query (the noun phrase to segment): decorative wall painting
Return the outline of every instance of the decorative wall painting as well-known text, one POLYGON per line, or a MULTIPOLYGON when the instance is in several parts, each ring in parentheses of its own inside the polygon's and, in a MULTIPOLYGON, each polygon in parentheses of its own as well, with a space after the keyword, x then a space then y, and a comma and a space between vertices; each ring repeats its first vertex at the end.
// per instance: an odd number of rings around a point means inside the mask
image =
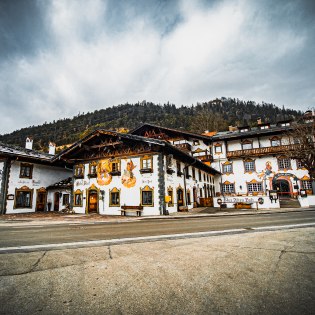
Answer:
POLYGON ((127 162, 127 164, 126 169, 125 169, 121 179, 122 184, 126 187, 129 188, 134 187, 136 183, 136 178, 133 173, 133 169, 136 167, 133 163, 131 159, 127 162))
POLYGON ((110 162, 107 158, 107 160, 103 160, 98 163, 97 170, 97 183, 100 185, 106 185, 110 184, 112 180, 112 176, 110 173, 111 169, 110 166, 110 162))

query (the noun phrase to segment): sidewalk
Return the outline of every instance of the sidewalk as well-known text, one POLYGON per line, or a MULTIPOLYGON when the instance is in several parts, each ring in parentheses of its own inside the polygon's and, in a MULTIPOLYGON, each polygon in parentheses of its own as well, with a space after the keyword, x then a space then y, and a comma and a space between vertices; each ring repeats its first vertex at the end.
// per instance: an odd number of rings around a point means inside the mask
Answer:
POLYGON ((224 209, 204 207, 202 208, 198 208, 192 209, 188 212, 177 212, 169 215, 157 216, 144 216, 140 217, 132 216, 120 216, 92 214, 87 215, 85 214, 67 214, 55 212, 32 213, 18 214, 12 214, 0 215, 0 226, 25 225, 45 225, 68 224, 70 223, 75 224, 83 224, 112 223, 118 223, 145 220, 162 220, 205 217, 231 216, 246 215, 268 214, 277 213, 297 212, 306 211, 314 211, 315 207, 307 208, 284 208, 268 210, 243 209, 224 209))

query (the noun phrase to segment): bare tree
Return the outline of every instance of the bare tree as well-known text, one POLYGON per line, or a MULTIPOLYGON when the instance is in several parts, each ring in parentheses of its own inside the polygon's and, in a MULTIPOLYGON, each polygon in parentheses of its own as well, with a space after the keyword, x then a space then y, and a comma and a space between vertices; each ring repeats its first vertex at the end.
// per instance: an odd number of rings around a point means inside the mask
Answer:
POLYGON ((226 130, 228 126, 228 124, 221 115, 210 110, 206 108, 202 110, 192 119, 191 124, 191 130, 197 133, 202 133, 206 131, 206 130, 213 131, 217 131, 226 130))
POLYGON ((293 144, 287 154, 290 158, 294 159, 299 160, 302 166, 308 170, 310 178, 312 182, 313 193, 315 193, 315 121, 314 110, 308 111, 308 115, 304 116, 303 119, 297 122, 293 125, 293 130, 289 134, 290 139, 293 144))

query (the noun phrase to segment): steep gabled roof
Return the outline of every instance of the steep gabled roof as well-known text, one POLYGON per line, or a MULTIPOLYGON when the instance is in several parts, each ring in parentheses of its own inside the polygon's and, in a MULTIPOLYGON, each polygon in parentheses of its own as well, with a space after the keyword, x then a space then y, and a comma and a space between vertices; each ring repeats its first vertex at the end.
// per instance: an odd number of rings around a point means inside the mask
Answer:
POLYGON ((1 155, 18 158, 22 158, 28 160, 41 161, 50 162, 52 159, 52 155, 45 153, 16 146, 5 144, 0 142, 0 155, 1 155))
MULTIPOLYGON (((119 133, 115 131, 110 131, 102 129, 99 129, 94 131, 82 139, 78 141, 68 148, 64 150, 54 157, 52 161, 56 161, 62 159, 68 160, 72 156, 76 156, 77 153, 83 150, 89 150, 89 148, 86 144, 92 139, 103 135, 111 137, 128 144, 128 140, 134 143, 146 143, 150 145, 156 149, 166 154, 171 154, 175 157, 184 162, 188 164, 193 165, 209 173, 214 174, 219 174, 219 172, 190 155, 184 152, 167 142, 167 141, 149 138, 131 134, 119 133)), ((103 147, 107 147, 105 143, 103 147)), ((115 145, 114 142, 111 146, 115 145)), ((77 160, 81 160, 78 157, 77 160)))
POLYGON ((129 133, 135 135, 142 135, 146 132, 144 131, 154 128, 160 130, 169 135, 180 135, 184 137, 188 137, 190 138, 203 140, 208 141, 212 139, 206 135, 202 135, 183 130, 168 128, 152 124, 146 123, 130 131, 129 133))

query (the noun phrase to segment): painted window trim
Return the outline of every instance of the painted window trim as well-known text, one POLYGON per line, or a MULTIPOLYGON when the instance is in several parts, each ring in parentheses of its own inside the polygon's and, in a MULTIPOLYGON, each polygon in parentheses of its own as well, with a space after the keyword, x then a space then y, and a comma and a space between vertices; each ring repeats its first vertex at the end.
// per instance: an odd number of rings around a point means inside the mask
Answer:
POLYGON ((146 207, 154 207, 154 189, 150 187, 147 184, 144 188, 140 188, 140 201, 141 206, 146 207), (143 204, 143 192, 151 192, 152 194, 152 204, 143 204))
POLYGON ((167 190, 167 196, 170 196, 171 197, 171 201, 169 203, 168 201, 168 206, 171 207, 175 206, 174 205, 174 192, 173 187, 168 187, 167 190), (171 193, 171 194, 168 193, 172 192, 171 193))
POLYGON ((74 193, 73 207, 82 207, 83 205, 83 191, 79 189, 77 189, 74 193), (79 204, 76 203, 76 196, 79 195, 81 196, 80 200, 81 198, 81 203, 79 204))
POLYGON ((256 172, 256 164, 255 159, 248 158, 248 159, 243 160, 244 172, 244 173, 248 173, 250 174, 256 172), (246 163, 253 163, 254 165, 254 169, 252 170, 246 170, 246 163))
POLYGON ((152 173, 153 171, 153 156, 151 155, 145 155, 140 158, 140 164, 141 168, 140 169, 140 173, 152 173), (150 161, 151 167, 144 167, 144 161, 150 161))
POLYGON ((222 174, 227 174, 225 175, 233 174, 233 162, 224 162, 226 163, 222 163, 222 174), (226 166, 231 166, 231 172, 225 171, 224 168, 226 166))
POLYGON ((20 171, 19 178, 23 178, 32 179, 33 175, 33 164, 25 163, 21 163, 20 166, 20 171), (22 170, 23 166, 24 168, 28 168, 30 169, 29 172, 29 176, 24 175, 22 174, 22 170))
POLYGON ((74 178, 75 178, 79 179, 84 178, 84 174, 85 170, 84 164, 77 164, 79 165, 75 165, 74 172, 74 178), (78 173, 79 168, 80 169, 82 169, 82 172, 78 173))
POLYGON ((97 167, 98 163, 94 161, 95 162, 90 162, 89 165, 89 172, 88 177, 92 178, 93 177, 97 177, 97 167), (93 172, 91 171, 93 166, 95 167, 95 172, 93 172))
POLYGON ((278 158, 277 156, 277 161, 279 171, 280 170, 292 170, 292 162, 291 158, 284 156, 279 156, 278 158), (280 160, 288 160, 289 162, 289 167, 283 167, 285 168, 280 167, 280 160))
POLYGON ((15 190, 14 205, 14 209, 32 209, 33 203, 33 199, 34 189, 30 189, 29 187, 25 186, 24 186, 20 188, 16 188, 15 190), (17 206, 17 196, 19 192, 25 192, 30 193, 30 206, 17 206))
POLYGON ((119 188, 114 187, 114 188, 109 190, 109 207, 120 207, 120 196, 121 190, 117 189, 119 188), (117 204, 113 204, 112 201, 112 193, 118 193, 118 197, 119 203, 117 204))

